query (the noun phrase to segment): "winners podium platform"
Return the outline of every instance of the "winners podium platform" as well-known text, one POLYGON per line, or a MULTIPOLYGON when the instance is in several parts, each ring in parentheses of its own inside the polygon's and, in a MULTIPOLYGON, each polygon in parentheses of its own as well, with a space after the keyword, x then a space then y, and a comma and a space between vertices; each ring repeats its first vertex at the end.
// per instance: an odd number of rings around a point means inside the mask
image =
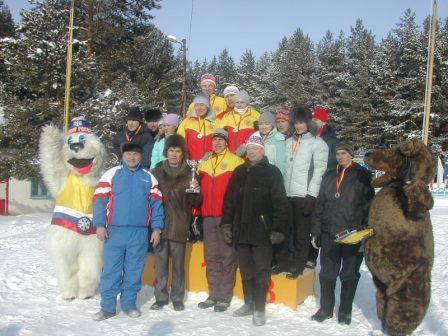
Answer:
MULTIPOLYGON (((298 304, 304 302, 307 297, 314 295, 314 283, 316 279, 315 271, 306 268, 303 274, 294 280, 289 280, 283 275, 272 275, 271 281, 266 299, 267 303, 281 303, 295 310, 298 304)), ((199 292, 201 291, 208 292, 208 287, 206 279, 206 265, 204 260, 203 243, 195 243, 193 244, 187 243, 185 259, 185 278, 186 290, 193 292, 199 292)), ((149 253, 142 278, 143 283, 150 286, 154 286, 155 280, 155 270, 154 255, 149 253)), ((241 278, 239 271, 238 271, 233 295, 242 299, 243 297, 241 278)))

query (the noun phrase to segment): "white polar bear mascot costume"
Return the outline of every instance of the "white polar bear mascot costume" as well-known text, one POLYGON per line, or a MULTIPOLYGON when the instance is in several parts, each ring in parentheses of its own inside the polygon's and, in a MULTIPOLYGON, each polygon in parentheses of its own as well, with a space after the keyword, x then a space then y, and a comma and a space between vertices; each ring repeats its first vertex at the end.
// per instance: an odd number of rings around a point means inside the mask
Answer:
POLYGON ((106 154, 105 148, 98 137, 91 132, 87 120, 81 117, 71 119, 68 134, 64 135, 56 126, 44 126, 40 139, 39 148, 41 173, 48 189, 56 199, 56 203, 51 223, 46 234, 46 246, 54 262, 63 299, 70 300, 75 298, 84 299, 93 296, 98 286, 102 265, 103 244, 96 236, 96 231, 92 224, 92 208, 94 191, 102 172, 106 154))

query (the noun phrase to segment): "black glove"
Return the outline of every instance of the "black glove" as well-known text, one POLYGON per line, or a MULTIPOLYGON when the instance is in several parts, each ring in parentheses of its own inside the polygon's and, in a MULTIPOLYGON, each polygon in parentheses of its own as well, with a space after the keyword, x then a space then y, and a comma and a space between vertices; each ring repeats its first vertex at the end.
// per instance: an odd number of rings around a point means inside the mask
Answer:
POLYGON ((312 235, 311 238, 311 244, 314 248, 318 250, 321 246, 321 241, 320 236, 316 236, 312 235))
POLYGON ((284 241, 285 237, 283 233, 275 231, 272 231, 270 234, 270 240, 273 245, 278 245, 282 243, 284 241))
POLYGON ((306 195, 306 196, 303 203, 303 207, 302 214, 306 216, 311 215, 314 209, 316 201, 316 198, 310 195, 306 195))
POLYGON ((223 234, 223 238, 226 244, 231 245, 232 245, 233 232, 232 231, 232 225, 230 224, 221 224, 220 226, 222 234, 223 234))

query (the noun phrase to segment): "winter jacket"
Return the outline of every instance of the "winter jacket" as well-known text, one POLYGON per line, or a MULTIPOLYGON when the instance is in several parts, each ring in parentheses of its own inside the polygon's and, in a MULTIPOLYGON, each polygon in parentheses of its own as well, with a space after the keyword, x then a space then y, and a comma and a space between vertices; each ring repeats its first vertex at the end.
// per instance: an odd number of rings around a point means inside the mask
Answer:
POLYGON ((201 203, 201 194, 186 193, 185 191, 189 186, 191 179, 191 170, 184 161, 177 172, 172 172, 170 168, 167 160, 163 160, 153 171, 153 173, 159 183, 160 188, 163 196, 165 219, 165 226, 162 232, 162 238, 179 242, 186 242, 188 237, 191 218, 191 207, 201 203))
POLYGON ((151 166, 151 157, 154 144, 153 138, 149 130, 146 125, 141 124, 139 129, 133 135, 129 131, 125 125, 124 129, 115 135, 112 141, 114 154, 115 153, 120 161, 122 159, 121 146, 125 142, 131 141, 138 144, 142 146, 143 152, 141 163, 142 167, 146 169, 151 166))
POLYGON ((267 136, 264 140, 265 142, 265 155, 268 159, 270 164, 275 165, 279 169, 283 176, 285 172, 286 156, 286 140, 284 135, 275 129, 273 129, 267 136))
POLYGON ((193 110, 191 115, 182 121, 178 128, 177 133, 181 135, 185 138, 189 157, 189 159, 198 161, 201 160, 205 153, 212 151, 212 135, 215 129, 215 120, 210 109, 205 118, 198 118, 193 110))
POLYGON ((286 140, 286 156, 285 179, 285 187, 288 197, 305 197, 307 194, 317 198, 322 177, 326 170, 328 157, 328 147, 324 141, 320 138, 314 136, 309 132, 299 137, 294 135, 286 140))
POLYGON ((243 144, 245 144, 247 140, 255 131, 255 127, 254 123, 260 118, 260 113, 250 106, 247 111, 242 115, 234 111, 233 109, 222 117, 222 119, 216 122, 216 128, 224 128, 228 133, 229 140, 228 142, 228 146, 231 152, 235 153, 238 148, 243 144))
POLYGON ((220 154, 212 154, 210 158, 200 163, 198 167, 198 171, 200 178, 202 197, 201 213, 203 217, 218 217, 222 216, 222 207, 225 193, 230 179, 235 168, 245 162, 244 160, 232 153, 227 149, 220 154))
POLYGON ((152 152, 151 159, 151 164, 150 169, 152 170, 161 162, 167 158, 163 155, 163 152, 165 144, 165 140, 166 136, 165 136, 155 142, 152 152))
POLYGON ((325 141, 325 142, 329 148, 328 160, 327 165, 327 170, 333 169, 335 168, 337 164, 336 155, 336 147, 339 142, 339 141, 336 136, 336 134, 334 130, 331 126, 325 125, 322 130, 320 135, 319 135, 321 139, 325 141))
MULTIPOLYGON (((227 104, 224 98, 216 95, 217 94, 211 94, 209 98, 210 103, 211 115, 215 119, 217 115, 221 115, 223 111, 227 110, 227 104)), ((190 116, 194 114, 194 105, 195 104, 191 103, 190 104, 187 111, 187 116, 190 116)))
POLYGON ((127 226, 134 227, 151 226, 152 230, 164 228, 164 215, 162 194, 157 181, 151 173, 140 166, 133 172, 124 164, 114 167, 105 172, 101 178, 95 191, 93 198, 93 222, 95 227, 116 226, 127 226))
POLYGON ((224 201, 223 210, 222 225, 231 224, 233 231, 233 244, 270 245, 269 235, 273 230, 284 234, 288 233, 288 201, 284 187, 282 174, 278 168, 270 164, 266 157, 262 161, 253 165, 248 161, 236 168, 230 180, 224 201))
POLYGON ((369 171, 356 163, 353 163, 345 172, 344 178, 339 188, 340 197, 336 199, 336 180, 342 171, 341 167, 337 172, 336 167, 330 170, 324 175, 318 197, 315 209, 313 213, 311 231, 313 235, 318 236, 323 232, 328 233, 333 237, 337 234, 347 229, 362 229, 367 227, 368 214, 371 201, 375 194, 373 187, 371 185, 371 175, 369 171))

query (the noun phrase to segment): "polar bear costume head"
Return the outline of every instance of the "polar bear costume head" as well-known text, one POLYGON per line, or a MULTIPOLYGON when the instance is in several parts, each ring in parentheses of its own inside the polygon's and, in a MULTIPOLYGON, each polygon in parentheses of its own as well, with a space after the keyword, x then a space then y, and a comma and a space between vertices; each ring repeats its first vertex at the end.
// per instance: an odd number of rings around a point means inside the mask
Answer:
POLYGON ((106 155, 106 151, 104 146, 96 135, 91 130, 87 121, 84 117, 76 117, 71 120, 69 127, 68 134, 64 135, 57 127, 50 125, 44 127, 40 140, 40 157, 41 171, 45 182, 49 190, 53 196, 57 195, 61 189, 69 173, 79 176, 86 185, 95 186, 100 178, 104 166, 106 155))

